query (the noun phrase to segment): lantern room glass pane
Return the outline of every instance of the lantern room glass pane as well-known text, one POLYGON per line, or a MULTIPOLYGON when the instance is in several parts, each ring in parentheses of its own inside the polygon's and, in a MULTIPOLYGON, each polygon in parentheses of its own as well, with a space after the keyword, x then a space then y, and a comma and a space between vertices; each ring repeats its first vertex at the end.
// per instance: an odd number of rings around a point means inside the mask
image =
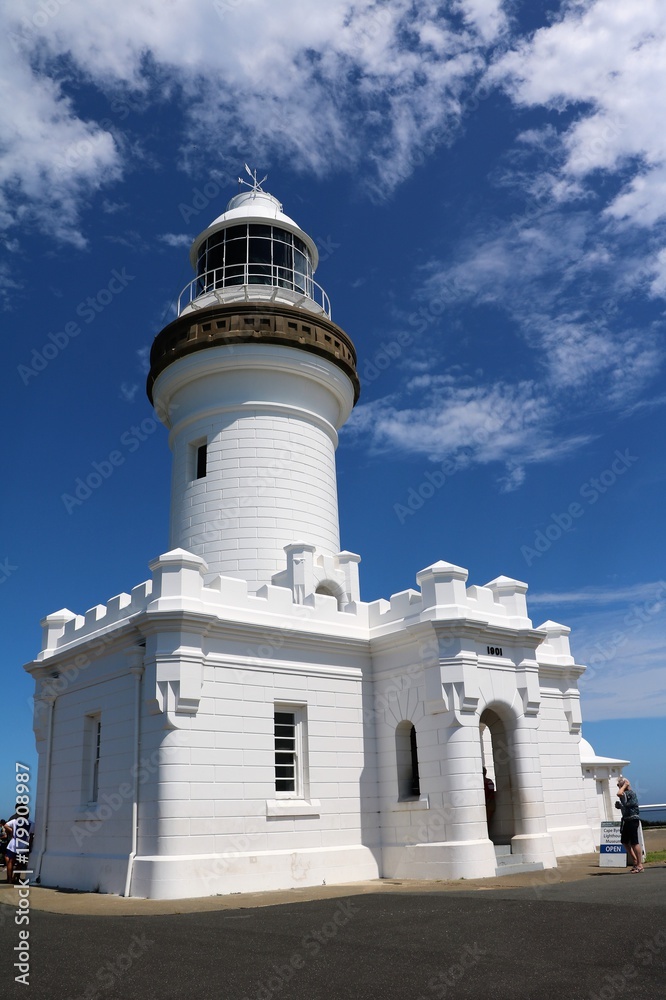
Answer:
MULTIPOLYGON (((249 241, 249 253, 248 260, 249 264, 248 275, 248 279, 249 283, 260 284, 271 284, 271 254, 272 246, 271 239, 251 237, 249 241)), ((270 229, 270 227, 250 227, 253 228, 266 228, 270 229)))
POLYGON ((214 243, 209 242, 205 270, 209 272, 214 270, 223 268, 224 264, 224 242, 219 240, 214 243))
POLYGON ((307 288, 307 283, 309 275, 309 260, 305 255, 296 249, 294 249, 294 288, 302 292, 306 292, 307 288))
MULTIPOLYGON (((245 238, 241 239, 233 239, 227 242, 225 246, 225 260, 224 283, 227 285, 245 284, 245 267, 247 260, 247 242, 245 238)), ((246 227, 232 227, 235 229, 243 229, 246 227)))

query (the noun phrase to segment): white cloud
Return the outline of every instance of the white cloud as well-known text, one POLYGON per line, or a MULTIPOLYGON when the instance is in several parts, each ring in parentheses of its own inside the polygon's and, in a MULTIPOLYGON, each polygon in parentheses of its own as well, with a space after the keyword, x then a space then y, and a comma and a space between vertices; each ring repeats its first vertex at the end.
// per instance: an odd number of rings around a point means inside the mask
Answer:
POLYGON ((45 228, 58 238, 82 246, 86 242, 78 227, 80 205, 94 190, 120 177, 121 161, 118 148, 111 134, 93 122, 82 120, 56 80, 35 73, 10 35, 3 34, 0 40, 0 131, 3 137, 3 152, 0 158, 0 225, 29 224, 36 216, 45 228))
POLYGON ((389 5, 370 1, 332 0, 313 11, 310 0, 276 4, 270 0, 179 0, 142 2, 89 0, 83 5, 60 2, 36 7, 25 0, 0 0, 8 35, 3 44, 4 81, 0 120, 7 149, 0 172, 5 223, 18 223, 28 210, 59 237, 83 244, 84 238, 77 229, 78 206, 90 193, 119 177, 125 158, 134 154, 120 132, 133 111, 181 94, 188 121, 188 136, 181 136, 183 163, 189 162, 192 143, 205 150, 227 150, 235 172, 239 146, 268 158, 290 158, 293 168, 321 172, 362 162, 373 169, 364 175, 370 190, 381 193, 391 189, 412 171, 425 149, 443 141, 459 123, 463 90, 484 70, 484 47, 504 23, 497 0, 464 0, 465 24, 444 14, 437 0, 396 0, 389 5), (67 93, 69 81, 93 83, 108 100, 108 114, 97 123, 83 118, 67 93))
POLYGON ((491 79, 504 85, 516 103, 525 106, 542 106, 562 110, 575 107, 578 116, 564 128, 562 174, 570 179, 584 178, 597 170, 630 173, 620 192, 611 194, 606 209, 609 216, 648 226, 666 215, 666 131, 655 125, 666 118, 666 91, 663 85, 663 69, 666 58, 666 9, 660 0, 643 0, 638 4, 615 0, 571 0, 563 5, 560 17, 551 25, 536 32, 531 38, 519 41, 512 50, 501 57, 491 71, 491 79))
POLYGON ((457 0, 454 6, 460 10, 468 24, 472 25, 487 42, 495 41, 507 28, 507 20, 503 9, 503 0, 457 0))

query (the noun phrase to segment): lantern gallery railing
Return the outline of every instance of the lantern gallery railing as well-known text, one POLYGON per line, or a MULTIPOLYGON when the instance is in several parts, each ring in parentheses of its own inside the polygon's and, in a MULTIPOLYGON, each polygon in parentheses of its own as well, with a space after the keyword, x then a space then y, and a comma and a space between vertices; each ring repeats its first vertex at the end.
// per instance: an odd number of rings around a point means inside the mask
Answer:
MULTIPOLYGON (((199 297, 213 291, 236 287, 249 286, 250 296, 252 286, 266 286, 285 290, 312 300, 330 320, 331 314, 330 300, 323 289, 314 279, 294 269, 268 264, 248 264, 235 264, 205 272, 188 283, 179 296, 177 306, 178 316, 190 304, 199 297)), ((289 300, 296 301, 295 296, 289 295, 289 300)))

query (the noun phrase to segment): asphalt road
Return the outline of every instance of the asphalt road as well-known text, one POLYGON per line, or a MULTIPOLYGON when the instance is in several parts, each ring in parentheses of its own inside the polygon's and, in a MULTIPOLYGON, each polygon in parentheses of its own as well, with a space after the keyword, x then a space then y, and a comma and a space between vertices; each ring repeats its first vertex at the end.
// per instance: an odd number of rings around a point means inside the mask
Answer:
POLYGON ((603 872, 580 881, 533 888, 478 891, 374 894, 232 910, 136 916, 78 916, 31 910, 29 987, 14 983, 13 948, 20 943, 12 906, 0 905, 0 1000, 16 996, 55 1000, 88 1000, 198 998, 221 1000, 399 1000, 435 1000, 439 998, 485 998, 491 1000, 660 1000, 666 992, 666 867, 654 867, 639 875, 603 872))

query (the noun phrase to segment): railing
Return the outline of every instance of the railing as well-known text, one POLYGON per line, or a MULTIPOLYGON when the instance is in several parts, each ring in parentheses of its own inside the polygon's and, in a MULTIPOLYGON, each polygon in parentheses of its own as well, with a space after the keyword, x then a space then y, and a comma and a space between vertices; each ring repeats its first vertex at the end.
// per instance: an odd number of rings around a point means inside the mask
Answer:
POLYGON ((201 296, 219 289, 248 286, 261 286, 289 291, 295 295, 312 300, 330 320, 331 316, 330 300, 322 287, 309 276, 292 269, 276 265, 251 263, 249 264, 228 265, 206 272, 190 281, 178 296, 177 312, 179 316, 187 306, 201 296))

